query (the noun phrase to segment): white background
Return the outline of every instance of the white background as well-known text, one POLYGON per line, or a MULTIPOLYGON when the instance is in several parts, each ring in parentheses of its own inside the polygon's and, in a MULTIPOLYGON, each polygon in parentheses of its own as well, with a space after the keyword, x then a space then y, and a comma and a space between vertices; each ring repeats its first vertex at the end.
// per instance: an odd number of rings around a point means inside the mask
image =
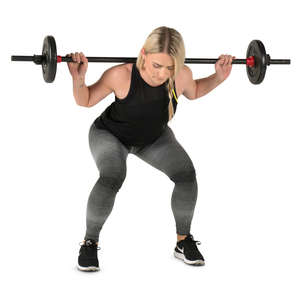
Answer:
MULTIPOLYGON (((1 151, 1 284, 6 284, 5 289, 17 289, 27 287, 31 289, 88 289, 93 286, 105 289, 151 289, 155 287, 217 289, 299 289, 299 234, 300 155, 299 124, 299 42, 298 38, 299 16, 295 1, 117 1, 12 1, 1 6, 1 96, 0 101, 1 151), (250 84, 243 65, 235 65, 228 79, 214 90, 202 98, 191 101, 180 95, 177 113, 169 124, 178 140, 188 153, 196 168, 199 191, 191 231, 195 239, 202 242, 199 248, 206 260, 205 267, 191 267, 172 256, 176 241, 175 223, 171 208, 171 195, 174 184, 162 173, 131 154, 127 161, 127 177, 116 198, 114 207, 100 234, 100 250, 98 254, 101 271, 96 273, 82 273, 75 268, 79 249, 85 233, 85 216, 88 196, 99 175, 88 145, 88 131, 91 124, 114 99, 113 93, 91 109, 77 106, 72 93, 72 80, 65 63, 59 64, 55 82, 50 84, 44 82, 41 67, 32 63, 10 62, 10 56, 41 54, 43 38, 47 35, 54 35, 59 55, 81 51, 87 56, 136 56, 150 32, 162 24, 174 28, 182 34, 186 49, 186 58, 207 57, 216 58, 221 54, 230 54, 244 59, 249 42, 254 39, 261 39, 272 58, 292 58, 291 66, 269 66, 264 82, 257 86, 250 84)), ((90 63, 86 77, 86 85, 94 84, 111 64, 90 63)), ((204 78, 214 73, 214 65, 190 65, 194 79, 204 78)))

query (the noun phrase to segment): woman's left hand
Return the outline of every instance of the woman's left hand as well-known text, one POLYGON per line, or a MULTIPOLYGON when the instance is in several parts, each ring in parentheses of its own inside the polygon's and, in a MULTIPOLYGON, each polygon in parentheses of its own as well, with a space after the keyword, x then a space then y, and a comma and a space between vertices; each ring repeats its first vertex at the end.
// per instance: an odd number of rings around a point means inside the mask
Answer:
POLYGON ((217 62, 215 63, 215 67, 216 73, 218 78, 221 82, 227 79, 227 78, 230 74, 232 67, 232 60, 235 59, 235 56, 227 55, 225 55, 221 54, 217 62))

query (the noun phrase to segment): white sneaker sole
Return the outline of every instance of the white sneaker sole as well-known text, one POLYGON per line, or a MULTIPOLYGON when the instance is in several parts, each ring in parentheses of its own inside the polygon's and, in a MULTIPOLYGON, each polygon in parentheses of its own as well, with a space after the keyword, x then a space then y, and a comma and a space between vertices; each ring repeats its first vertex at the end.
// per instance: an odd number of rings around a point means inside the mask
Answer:
POLYGON ((185 258, 184 254, 176 252, 175 250, 174 252, 174 256, 179 259, 184 261, 186 264, 193 265, 197 265, 201 266, 206 264, 205 263, 203 260, 197 260, 191 261, 185 258))
POLYGON ((100 268, 95 266, 83 267, 77 264, 77 266, 78 270, 83 271, 89 272, 96 271, 100 271, 100 268))

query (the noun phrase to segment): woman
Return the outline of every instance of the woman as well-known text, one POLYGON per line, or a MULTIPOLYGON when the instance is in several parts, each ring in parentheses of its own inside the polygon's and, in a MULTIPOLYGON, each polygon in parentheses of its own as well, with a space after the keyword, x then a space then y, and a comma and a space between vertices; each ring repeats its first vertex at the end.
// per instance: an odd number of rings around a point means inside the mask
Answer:
POLYGON ((180 34, 174 29, 163 26, 152 31, 148 37, 135 63, 128 63, 115 66, 106 70, 98 81, 89 87, 85 86, 85 76, 89 62, 83 53, 71 53, 74 63, 67 63, 73 79, 73 93, 78 106, 92 107, 113 91, 115 95, 115 100, 93 123, 89 132, 89 142, 91 151, 99 171, 100 175, 88 198, 86 223, 87 227, 85 237, 80 249, 78 259, 78 269, 84 271, 95 271, 100 270, 97 255, 99 234, 113 207, 115 198, 126 177, 126 161, 128 154, 132 153, 167 175, 175 184, 171 200, 171 205, 176 224, 177 242, 174 253, 176 257, 191 265, 204 265, 204 259, 196 245, 198 241, 194 240, 190 232, 191 223, 197 198, 197 184, 195 168, 189 156, 176 139, 168 123, 173 117, 176 111, 178 97, 182 94, 189 99, 193 100, 206 94, 226 79, 231 71, 232 56, 223 54, 215 65, 216 73, 205 79, 193 80, 190 68, 184 64, 185 56, 185 49, 183 40, 180 34))

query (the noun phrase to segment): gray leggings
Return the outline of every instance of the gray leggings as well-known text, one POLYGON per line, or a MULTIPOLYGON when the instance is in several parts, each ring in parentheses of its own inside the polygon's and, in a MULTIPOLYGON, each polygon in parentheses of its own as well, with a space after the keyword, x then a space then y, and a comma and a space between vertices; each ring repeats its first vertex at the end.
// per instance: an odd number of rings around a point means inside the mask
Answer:
POLYGON ((197 193, 198 189, 195 170, 192 161, 186 152, 176 139, 173 132, 168 125, 161 136, 152 143, 144 146, 125 146, 120 140, 107 130, 96 128, 93 123, 89 132, 89 141, 90 149, 99 171, 100 175, 90 194, 87 205, 86 224, 86 231, 85 240, 89 239, 93 239, 98 242, 101 229, 112 210, 115 198, 125 179, 126 175, 126 160, 129 153, 132 153, 159 170, 166 174, 174 183, 174 187, 171 200, 171 206, 176 225, 176 233, 182 235, 189 234, 197 198, 197 193))

